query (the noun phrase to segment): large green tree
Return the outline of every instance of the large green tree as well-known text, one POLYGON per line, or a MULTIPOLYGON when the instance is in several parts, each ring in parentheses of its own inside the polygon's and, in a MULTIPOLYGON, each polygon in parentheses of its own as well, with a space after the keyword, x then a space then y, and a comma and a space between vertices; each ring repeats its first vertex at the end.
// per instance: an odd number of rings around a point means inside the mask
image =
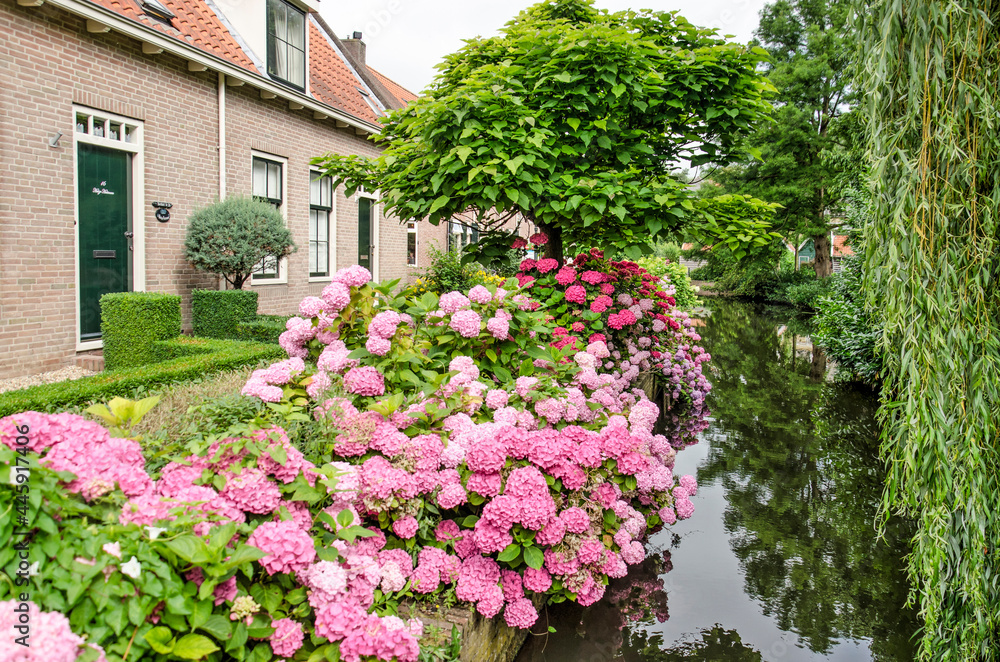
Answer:
POLYGON ((427 219, 434 225, 459 213, 474 212, 480 224, 480 249, 487 258, 506 255, 510 239, 502 226, 517 217, 538 225, 549 237, 546 254, 561 260, 564 247, 601 245, 638 258, 656 234, 685 225, 709 242, 724 241, 738 250, 771 241, 765 224, 773 209, 757 200, 732 195, 721 201, 699 201, 674 172, 676 163, 709 160, 725 163, 742 155, 742 137, 769 112, 770 85, 757 67, 768 56, 762 49, 731 43, 673 13, 642 11, 610 12, 594 9, 592 0, 548 0, 523 11, 494 37, 472 40, 438 66, 440 74, 421 99, 389 116, 378 139, 384 149, 378 158, 328 155, 317 161, 350 192, 360 186, 380 190, 387 210, 402 220, 427 219))
POLYGON ((996 0, 858 0, 864 58, 859 88, 864 90, 864 113, 871 161, 872 218, 865 240, 865 284, 872 309, 879 311, 884 325, 883 451, 890 465, 885 498, 886 509, 901 509, 919 520, 910 567, 925 626, 920 659, 989 662, 1000 660, 1000 286, 1000 167, 1000 3, 996 0))
POLYGON ((775 228, 795 245, 811 236, 816 250, 815 269, 819 277, 832 275, 830 233, 839 212, 840 190, 835 181, 844 163, 834 155, 849 144, 851 125, 840 122, 848 109, 851 94, 849 64, 857 46, 848 24, 849 0, 777 0, 762 8, 756 37, 771 56, 765 70, 778 91, 773 123, 763 124, 748 138, 748 145, 757 156, 712 174, 712 179, 722 184, 724 192, 749 194, 781 205, 775 220, 775 228))

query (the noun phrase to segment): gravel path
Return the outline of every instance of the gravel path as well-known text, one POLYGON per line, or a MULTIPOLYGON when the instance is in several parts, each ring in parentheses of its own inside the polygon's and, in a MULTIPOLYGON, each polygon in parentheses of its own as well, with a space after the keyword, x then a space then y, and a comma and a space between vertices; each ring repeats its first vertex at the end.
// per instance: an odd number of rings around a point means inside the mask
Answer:
POLYGON ((96 373, 76 366, 72 366, 58 370, 22 377, 4 380, 0 380, 0 393, 21 389, 40 384, 46 384, 75 379, 91 375, 96 373))

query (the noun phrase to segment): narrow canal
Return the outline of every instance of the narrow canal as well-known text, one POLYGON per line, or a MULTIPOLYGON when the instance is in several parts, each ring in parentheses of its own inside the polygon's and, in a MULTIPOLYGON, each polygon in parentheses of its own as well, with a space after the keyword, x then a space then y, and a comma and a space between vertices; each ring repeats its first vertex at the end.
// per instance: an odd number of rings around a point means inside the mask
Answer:
POLYGON ((904 606, 907 586, 903 560, 911 531, 905 522, 892 521, 884 539, 878 538, 875 525, 884 472, 877 456, 876 395, 870 391, 834 383, 824 360, 810 351, 806 325, 789 310, 761 307, 728 300, 709 300, 711 315, 704 319, 703 344, 712 356, 711 424, 699 443, 679 453, 674 475, 693 474, 699 483, 694 516, 650 537, 650 556, 637 571, 611 585, 603 602, 586 609, 571 604, 549 607, 519 656, 518 662, 680 661, 693 660, 728 662, 907 661, 914 659, 915 614, 904 606), (546 624, 556 627, 555 634, 545 634, 546 624))

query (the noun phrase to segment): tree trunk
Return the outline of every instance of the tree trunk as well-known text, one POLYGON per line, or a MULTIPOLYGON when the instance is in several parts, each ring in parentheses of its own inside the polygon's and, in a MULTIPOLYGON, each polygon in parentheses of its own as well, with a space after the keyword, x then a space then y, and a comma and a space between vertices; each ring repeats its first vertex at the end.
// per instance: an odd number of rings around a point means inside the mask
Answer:
POLYGON ((543 257, 555 259, 562 265, 564 261, 562 234, 561 227, 539 223, 537 227, 548 237, 548 241, 544 247, 543 257))
POLYGON ((833 274, 833 268, 831 252, 831 241, 829 231, 813 236, 815 253, 814 264, 815 271, 818 278, 826 278, 833 274))
POLYGON ((810 368, 810 379, 815 382, 821 381, 825 379, 827 368, 827 357, 824 351, 815 345, 813 345, 811 365, 810 368))

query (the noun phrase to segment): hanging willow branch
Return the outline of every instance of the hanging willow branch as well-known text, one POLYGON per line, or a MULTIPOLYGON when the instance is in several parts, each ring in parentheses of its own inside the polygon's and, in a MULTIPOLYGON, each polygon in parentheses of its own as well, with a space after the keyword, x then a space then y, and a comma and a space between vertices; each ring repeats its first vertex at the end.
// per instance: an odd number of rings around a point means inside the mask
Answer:
POLYGON ((865 240, 868 304, 880 311, 885 322, 884 348, 887 360, 883 397, 883 454, 890 465, 883 505, 885 513, 900 511, 917 519, 919 525, 909 562, 913 593, 924 621, 921 660, 1000 661, 1000 440, 1000 257, 998 253, 1000 192, 1000 0, 857 0, 857 19, 863 40, 860 78, 872 165, 873 221, 865 240))

